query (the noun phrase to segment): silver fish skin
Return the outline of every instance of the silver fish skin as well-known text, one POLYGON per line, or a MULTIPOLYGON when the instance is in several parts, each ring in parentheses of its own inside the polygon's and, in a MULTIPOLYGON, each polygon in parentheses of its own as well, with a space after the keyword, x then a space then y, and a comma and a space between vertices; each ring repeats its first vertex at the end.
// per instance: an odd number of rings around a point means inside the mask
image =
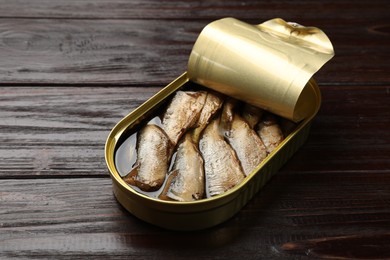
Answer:
POLYGON ((235 114, 231 125, 230 131, 225 135, 227 138, 229 143, 235 151, 243 169, 246 176, 247 176, 266 158, 267 154, 266 147, 260 138, 254 130, 250 127, 248 123, 244 120, 237 114, 235 114))
POLYGON ((275 116, 270 114, 266 114, 259 123, 257 127, 257 132, 261 139, 265 145, 267 150, 267 153, 271 153, 284 139, 283 132, 281 128, 278 124, 275 116))
POLYGON ((186 201, 192 201, 202 199, 205 193, 205 180, 203 164, 203 159, 200 154, 196 144, 193 141, 189 132, 184 137, 182 142, 179 143, 172 172, 175 176, 170 183, 166 183, 169 187, 166 196, 170 199, 183 202, 186 201))
POLYGON ((259 136, 257 134, 250 126, 238 113, 234 111, 235 104, 229 101, 224 105, 222 114, 223 122, 224 135, 236 153, 245 174, 247 176, 266 158, 267 154, 266 148, 259 136))
POLYGON ((224 102, 223 109, 220 119, 220 123, 221 131, 224 133, 229 132, 231 127, 231 123, 233 120, 235 112, 235 109, 238 103, 235 99, 229 98, 224 102))
POLYGON ((256 125, 257 125, 261 118, 264 112, 261 108, 256 107, 247 103, 246 103, 243 109, 242 116, 253 130, 256 125))
POLYGON ((197 122, 196 127, 205 127, 209 122, 212 117, 221 107, 223 103, 223 99, 220 95, 209 92, 208 92, 206 97, 205 102, 200 114, 199 118, 197 122))
POLYGON ((228 143, 224 139, 219 127, 219 119, 214 119, 205 129, 199 142, 200 150, 204 160, 205 176, 207 185, 206 189, 208 192, 209 196, 214 196, 225 192, 240 183, 241 183, 245 176, 238 159, 234 151, 228 143))
POLYGON ((173 98, 166 111, 163 116, 162 123, 162 128, 166 133, 170 139, 175 146, 179 140, 186 131, 197 123, 201 111, 204 105, 206 99, 207 93, 203 91, 192 92, 190 91, 178 91, 173 98))
POLYGON ((159 189, 162 185, 168 172, 169 162, 172 152, 172 145, 168 137, 160 127, 152 124, 149 124, 142 128, 138 134, 137 145, 137 159, 134 169, 123 179, 128 183, 137 187, 144 191, 154 191, 159 189))
POLYGON ((204 106, 203 107, 198 120, 195 126, 194 132, 193 130, 192 133, 192 138, 195 143, 198 143, 202 132, 207 125, 220 108, 222 107, 223 101, 222 97, 220 95, 209 92, 208 91, 204 106))

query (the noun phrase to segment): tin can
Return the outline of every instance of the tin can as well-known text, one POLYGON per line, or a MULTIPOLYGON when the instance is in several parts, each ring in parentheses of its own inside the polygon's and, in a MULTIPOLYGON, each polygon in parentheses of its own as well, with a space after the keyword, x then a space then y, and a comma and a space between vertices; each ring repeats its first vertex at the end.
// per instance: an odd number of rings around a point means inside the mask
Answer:
POLYGON ((312 75, 327 61, 334 55, 332 45, 324 33, 318 29, 285 22, 280 19, 275 19, 259 25, 250 25, 232 18, 226 18, 209 24, 200 34, 189 57, 188 70, 120 121, 112 130, 107 139, 105 149, 105 158, 113 183, 113 191, 118 201, 132 214, 145 221, 164 228, 176 230, 194 230, 206 228, 222 223, 238 212, 266 183, 298 149, 307 139, 311 123, 320 108, 321 100, 320 91, 312 75), (127 184, 124 180, 116 157, 118 150, 124 143, 133 134, 173 97, 176 91, 189 88, 196 88, 199 86, 208 88, 239 99, 293 121, 298 122, 295 128, 272 153, 267 156, 241 183, 222 194, 191 202, 165 201, 140 192, 127 184))
POLYGON ((319 28, 306 27, 293 23, 288 23, 280 19, 274 19, 258 25, 250 25, 233 18, 225 18, 211 23, 203 29, 194 46, 189 59, 188 72, 190 79, 203 85, 267 110, 281 116, 297 122, 308 116, 310 107, 314 105, 309 98, 305 97, 306 92, 305 85, 315 72, 334 55, 332 44, 324 33, 319 28))

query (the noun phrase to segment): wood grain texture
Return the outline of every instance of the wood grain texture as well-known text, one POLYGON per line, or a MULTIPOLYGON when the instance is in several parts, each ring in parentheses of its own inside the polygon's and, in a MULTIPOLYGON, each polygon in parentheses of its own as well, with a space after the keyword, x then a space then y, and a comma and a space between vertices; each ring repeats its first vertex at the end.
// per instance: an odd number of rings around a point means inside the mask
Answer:
MULTIPOLYGON (((59 20, 45 19, 11 19, 0 19, 0 84, 16 85, 31 84, 40 85, 45 84, 112 85, 154 85, 169 82, 186 70, 189 55, 199 33, 209 23, 205 21, 151 20, 95 20, 63 19, 59 20)), ((327 33, 335 47, 336 57, 316 75, 317 80, 324 84, 364 84, 368 81, 383 84, 390 82, 390 64, 386 61, 390 59, 390 21, 384 21, 380 24, 375 20, 363 19, 349 25, 355 29, 349 30, 341 20, 337 22, 328 20, 310 21, 301 20, 301 24, 315 24, 327 33)), ((259 23, 267 20, 260 17, 256 22, 259 23)))
POLYGON ((87 20, 59 20, 41 19, 37 20, 21 19, 14 20, 2 19, 0 23, 0 51, 2 58, 0 62, 0 82, 14 84, 87 84, 116 85, 120 84, 141 85, 160 84, 164 82, 168 83, 186 70, 186 64, 189 53, 196 38, 195 27, 198 23, 191 23, 179 28, 174 21, 147 21, 87 20))
POLYGON ((286 243, 281 247, 286 251, 308 256, 319 258, 332 259, 338 258, 339 259, 349 259, 353 258, 366 259, 374 259, 379 255, 385 258, 390 257, 389 251, 390 252, 389 240, 390 234, 387 233, 383 234, 375 234, 355 235, 335 237, 315 239, 311 239, 304 241, 286 243), (351 244, 355 244, 352 252, 348 248, 351 244))
POLYGON ((370 172, 373 170, 385 173, 390 173, 390 133, 387 128, 390 126, 390 90, 389 86, 381 87, 370 86, 366 87, 358 86, 321 86, 322 104, 319 112, 313 123, 309 139, 302 150, 298 152, 291 162, 288 165, 287 169, 299 171, 301 169, 309 170, 320 173, 323 170, 329 172, 352 171, 370 172))
MULTIPOLYGON (((106 175, 107 171, 104 159, 104 144, 110 130, 123 117, 159 90, 161 88, 97 87, 4 87, 0 88, 0 162, 0 177, 47 175, 51 176, 60 175, 106 175)), ((334 87, 322 86, 323 101, 322 108, 314 121, 309 139, 302 149, 292 158, 283 170, 294 171, 338 172, 342 170, 369 172, 373 169, 378 172, 390 174, 390 162, 388 158, 390 151, 390 134, 388 130, 390 123, 390 103, 386 102, 389 98, 390 87, 370 87, 364 86, 356 87, 340 86, 334 87)))
POLYGON ((383 19, 387 20, 388 14, 387 10, 390 6, 387 0, 375 0, 367 2, 363 0, 351 1, 334 1, 330 0, 314 1, 306 0, 297 2, 282 0, 277 2, 246 0, 242 1, 228 0, 201 1, 195 0, 182 1, 178 0, 161 1, 157 0, 133 0, 129 1, 117 0, 110 1, 104 0, 88 0, 84 1, 76 0, 63 1, 59 0, 36 0, 32 1, 26 0, 0 0, 0 17, 39 18, 43 17, 56 18, 101 19, 165 19, 198 20, 204 19, 211 20, 229 16, 244 19, 258 19, 262 17, 268 19, 279 17, 322 20, 337 19, 345 20, 366 18, 378 20, 383 19))
POLYGON ((202 258, 215 259, 237 256, 253 259, 264 258, 284 258, 295 255, 322 256, 343 256, 348 253, 348 258, 368 257, 380 254, 389 257, 389 251, 384 251, 390 243, 390 237, 386 228, 390 223, 390 177, 379 174, 372 174, 370 178, 359 172, 351 172, 334 179, 330 174, 314 178, 310 173, 292 174, 277 174, 261 192, 241 211, 230 220, 214 228, 195 232, 175 232, 161 229, 138 220, 118 205, 113 196, 110 178, 99 179, 93 178, 18 180, 0 180, 1 223, 0 256, 5 258, 14 257, 49 257, 55 254, 58 259, 73 257, 80 259, 90 256, 102 259, 108 257, 131 257, 170 259, 174 257, 197 259, 202 258), (333 244, 343 245, 344 251, 338 250, 332 251, 328 246, 333 244), (368 247, 373 244, 384 245, 381 249, 368 247), (355 249, 366 245, 365 251, 355 249))
POLYGON ((388 129, 390 125, 390 42, 389 1, 382 0, 334 1, 257 1, 215 0, 211 1, 103 0, 0 0, 0 259, 243 259, 390 259, 390 133, 388 129), (200 31, 211 21, 230 16, 255 24, 277 17, 323 29, 334 44, 336 56, 315 75, 322 92, 322 107, 314 121, 308 141, 249 203, 231 219, 217 227, 195 232, 174 232, 149 225, 129 214, 115 200, 104 159, 104 143, 111 128, 124 116, 182 73, 186 68, 189 53, 200 31))
POLYGON ((2 87, 0 91, 0 158, 0 176, 7 177, 20 175, 24 176, 39 175, 106 175, 107 171, 104 158, 104 149, 105 141, 112 127, 123 117, 159 90, 159 88, 146 88, 62 87, 2 87))

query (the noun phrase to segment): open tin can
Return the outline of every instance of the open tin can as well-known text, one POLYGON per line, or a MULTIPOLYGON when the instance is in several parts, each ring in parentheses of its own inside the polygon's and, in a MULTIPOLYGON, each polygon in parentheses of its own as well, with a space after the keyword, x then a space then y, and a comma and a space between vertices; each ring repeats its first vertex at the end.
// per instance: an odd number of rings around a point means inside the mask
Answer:
POLYGON ((311 122, 319 110, 321 98, 319 89, 312 76, 325 63, 332 58, 334 54, 332 45, 326 35, 319 29, 286 22, 280 19, 274 19, 259 25, 251 25, 232 18, 225 18, 211 23, 204 28, 193 47, 188 64, 188 70, 120 121, 112 130, 107 139, 105 149, 105 158, 113 183, 113 191, 118 201, 132 214, 145 221, 164 228, 176 230, 193 230, 207 228, 223 222, 238 212, 266 183, 299 148, 307 139, 311 122), (126 183, 123 178, 131 167, 130 154, 135 152, 134 135, 161 110, 165 108, 177 90, 194 90, 211 89, 265 110, 296 123, 295 127, 273 151, 241 182, 222 194, 188 202, 170 201, 160 199, 140 191, 126 183), (119 157, 120 151, 124 151, 125 159, 119 157), (123 162, 128 163, 123 167, 123 162))

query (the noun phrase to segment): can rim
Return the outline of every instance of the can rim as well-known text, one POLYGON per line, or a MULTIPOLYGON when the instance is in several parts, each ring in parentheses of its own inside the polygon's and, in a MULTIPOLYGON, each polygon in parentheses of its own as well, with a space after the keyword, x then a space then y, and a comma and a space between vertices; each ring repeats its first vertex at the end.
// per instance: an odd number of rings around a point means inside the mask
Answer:
POLYGON ((108 135, 105 145, 105 160, 112 179, 119 187, 133 196, 141 198, 146 202, 156 205, 162 205, 174 207, 181 207, 195 210, 192 206, 199 205, 209 204, 215 207, 215 202, 218 202, 218 205, 222 205, 232 200, 237 197, 243 188, 260 170, 264 166, 272 159, 273 154, 277 153, 280 149, 299 133, 299 131, 311 121, 317 113, 320 107, 321 101, 321 95, 316 82, 312 77, 306 85, 311 88, 314 94, 316 104, 315 108, 308 117, 303 120, 292 133, 289 134, 275 150, 271 153, 254 169, 250 175, 245 178, 242 182, 231 189, 221 194, 211 197, 189 202, 167 201, 145 195, 138 192, 127 184, 122 178, 116 168, 115 161, 115 150, 121 137, 125 130, 134 125, 141 116, 143 114, 152 109, 158 100, 162 100, 167 97, 183 85, 188 82, 187 72, 184 73, 140 106, 126 116, 115 125, 108 135))

